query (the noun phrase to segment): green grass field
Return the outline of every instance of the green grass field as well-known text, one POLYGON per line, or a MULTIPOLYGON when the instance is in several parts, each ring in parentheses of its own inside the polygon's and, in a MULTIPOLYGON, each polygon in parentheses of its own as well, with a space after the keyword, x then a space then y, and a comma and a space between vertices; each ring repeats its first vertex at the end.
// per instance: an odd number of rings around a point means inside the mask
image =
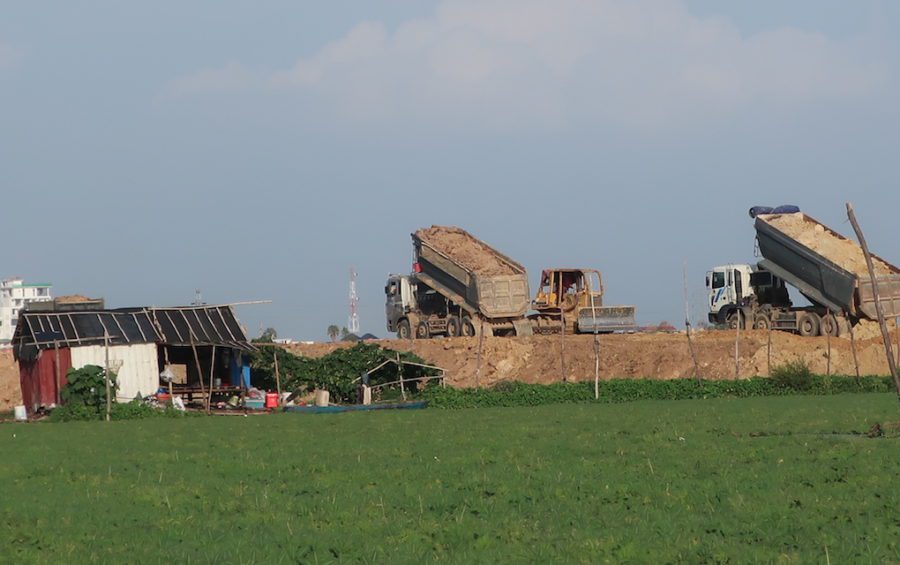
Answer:
POLYGON ((0 562, 207 562, 276 563, 482 561, 598 562, 900 562, 900 440, 859 436, 877 421, 900 420, 897 398, 889 393, 828 396, 640 402, 612 405, 582 405, 356 414, 161 419, 130 422, 0 425, 2 504, 0 508, 0 562))

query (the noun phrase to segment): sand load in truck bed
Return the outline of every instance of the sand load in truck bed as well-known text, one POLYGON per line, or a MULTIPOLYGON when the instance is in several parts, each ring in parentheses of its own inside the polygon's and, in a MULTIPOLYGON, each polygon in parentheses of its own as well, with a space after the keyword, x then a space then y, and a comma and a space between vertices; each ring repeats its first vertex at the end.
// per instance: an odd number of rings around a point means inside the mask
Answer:
MULTIPOLYGON (((861 247, 854 241, 847 239, 832 231, 823 225, 801 213, 793 214, 763 215, 759 218, 811 250, 847 271, 862 277, 868 277, 868 272, 864 254, 861 247)), ((873 264, 876 275, 888 275, 895 272, 891 266, 873 256, 873 264)))
POLYGON ((433 226, 418 230, 415 234, 418 238, 436 250, 446 255, 472 272, 482 276, 495 276, 516 275, 524 273, 524 269, 519 265, 507 260, 498 252, 485 243, 460 228, 443 226, 433 226))

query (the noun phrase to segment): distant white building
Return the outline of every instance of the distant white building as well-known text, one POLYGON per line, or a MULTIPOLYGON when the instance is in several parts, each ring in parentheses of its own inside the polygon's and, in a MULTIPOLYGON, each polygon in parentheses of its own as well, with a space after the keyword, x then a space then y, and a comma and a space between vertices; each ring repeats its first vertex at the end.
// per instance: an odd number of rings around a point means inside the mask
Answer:
POLYGON ((20 311, 30 302, 40 302, 51 301, 51 284, 47 283, 33 284, 26 284, 23 279, 16 277, 0 280, 0 346, 8 345, 14 334, 20 311))

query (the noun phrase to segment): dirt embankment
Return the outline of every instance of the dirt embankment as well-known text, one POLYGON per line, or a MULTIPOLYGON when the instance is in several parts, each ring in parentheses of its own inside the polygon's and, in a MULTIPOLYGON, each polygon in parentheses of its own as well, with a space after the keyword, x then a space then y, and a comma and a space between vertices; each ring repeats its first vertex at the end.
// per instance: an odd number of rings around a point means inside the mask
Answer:
POLYGON ((0 411, 10 410, 15 406, 21 404, 21 396, 18 367, 14 360, 11 349, 0 349, 0 411))
MULTIPOLYGON (((506 380, 516 380, 535 383, 548 383, 562 381, 564 362, 566 378, 573 380, 592 379, 594 374, 593 336, 588 335, 566 337, 564 347, 559 336, 537 336, 513 338, 484 338, 480 384, 487 385, 506 380)), ((685 334, 665 334, 604 335, 600 337, 601 355, 601 378, 648 378, 667 379, 689 377, 693 375, 693 365, 685 334)), ((455 338, 423 340, 381 340, 375 343, 394 349, 413 352, 428 362, 446 369, 448 383, 458 387, 476 385, 478 338, 455 338)), ((702 377, 709 379, 733 379, 735 374, 735 333, 728 331, 709 331, 696 334, 694 341, 702 377)), ((805 338, 781 332, 772 332, 771 366, 799 359, 806 361, 815 373, 827 373, 827 338, 805 338)), ((739 345, 739 368, 741 378, 768 374, 767 332, 742 330, 739 345)), ((862 375, 889 374, 882 341, 879 335, 867 339, 857 338, 857 354, 862 375)), ((853 375, 855 371, 850 339, 831 339, 831 373, 853 375)), ((332 344, 294 345, 293 352, 315 357, 352 344, 332 344)), ((898 343, 896 332, 892 342, 898 343)))
POLYGON ((415 235, 420 239, 450 257, 470 270, 484 276, 499 276, 520 274, 521 271, 502 258, 498 252, 480 240, 460 228, 443 226, 434 226, 418 230, 415 235))
MULTIPOLYGON (((801 213, 792 214, 770 215, 762 216, 761 219, 812 250, 845 269, 860 276, 867 276, 868 272, 864 254, 861 247, 854 241, 840 237, 824 228, 821 224, 817 223, 801 213)), ((893 272, 891 267, 873 256, 873 266, 877 275, 887 275, 893 272)))

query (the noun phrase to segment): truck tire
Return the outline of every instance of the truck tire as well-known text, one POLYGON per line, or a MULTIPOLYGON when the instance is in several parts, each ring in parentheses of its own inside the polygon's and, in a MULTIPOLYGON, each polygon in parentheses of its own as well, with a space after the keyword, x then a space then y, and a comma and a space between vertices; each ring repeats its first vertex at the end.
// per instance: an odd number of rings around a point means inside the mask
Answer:
POLYGON ((771 321, 767 315, 761 314, 757 314, 755 318, 754 317, 753 329, 762 330, 766 330, 770 329, 771 321))
POLYGON ((741 329, 745 329, 746 325, 746 318, 740 310, 735 310, 726 317, 726 324, 729 329, 737 329, 739 319, 741 329))
POLYGON ((426 339, 431 338, 427 323, 423 321, 417 325, 416 330, 416 339, 426 339))
POLYGON ((813 312, 804 312, 799 315, 797 322, 798 332, 801 336, 808 337, 819 335, 820 320, 818 315, 813 312))
POLYGON ((476 332, 474 324, 469 316, 464 316, 462 319, 461 331, 462 335, 466 337, 470 337, 474 336, 476 332))
POLYGON ((448 337, 458 337, 460 334, 460 322, 459 318, 455 317, 450 317, 447 322, 446 332, 448 337))
POLYGON ((397 333, 398 339, 411 339, 411 329, 409 321, 403 318, 398 324, 397 333))
POLYGON ((821 318, 820 329, 820 335, 824 336, 839 337, 840 333, 840 327, 836 318, 833 314, 827 314, 821 318))

